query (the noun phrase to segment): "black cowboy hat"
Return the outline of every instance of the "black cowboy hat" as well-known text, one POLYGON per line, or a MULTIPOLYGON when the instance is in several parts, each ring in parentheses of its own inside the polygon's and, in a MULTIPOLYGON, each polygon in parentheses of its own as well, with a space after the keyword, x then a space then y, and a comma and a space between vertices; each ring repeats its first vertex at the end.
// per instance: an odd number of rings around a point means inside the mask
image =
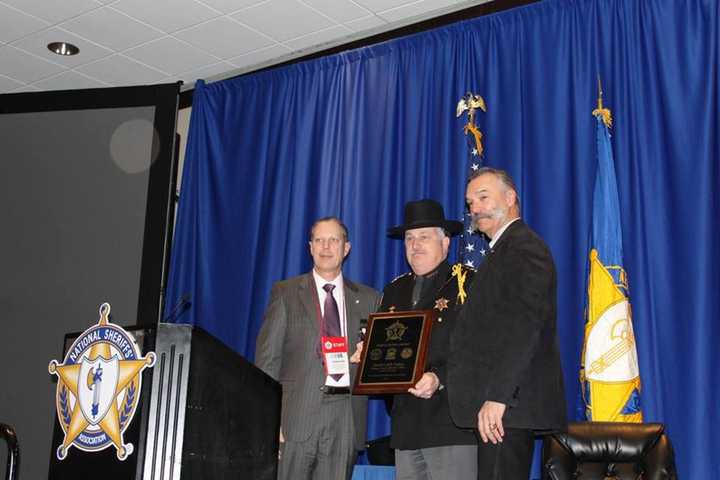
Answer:
POLYGON ((455 235, 459 233, 463 230, 463 224, 458 221, 445 219, 443 207, 436 201, 429 199, 407 202, 404 211, 404 224, 393 227, 388 230, 388 236, 395 238, 402 238, 406 230, 429 227, 438 227, 442 228, 450 234, 455 235))

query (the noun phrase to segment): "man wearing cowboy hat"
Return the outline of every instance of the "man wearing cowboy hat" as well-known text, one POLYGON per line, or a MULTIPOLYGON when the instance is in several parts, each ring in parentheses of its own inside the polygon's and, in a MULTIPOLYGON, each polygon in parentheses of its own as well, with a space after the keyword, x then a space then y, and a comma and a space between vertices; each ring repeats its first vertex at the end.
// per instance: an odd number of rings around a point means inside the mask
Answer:
POLYGON ((397 278, 385 287, 380 311, 430 310, 435 309, 437 313, 427 354, 426 371, 418 383, 405 394, 395 395, 391 412, 392 424, 391 446, 395 449, 397 480, 424 479, 474 479, 477 475, 477 440, 472 429, 460 429, 454 425, 449 412, 447 391, 444 387, 450 335, 462 303, 458 293, 469 285, 474 271, 462 265, 450 266, 447 261, 450 237, 463 231, 463 223, 445 219, 443 208, 439 203, 427 199, 406 203, 404 214, 404 224, 389 229, 388 236, 404 240, 406 257, 412 271, 397 278))

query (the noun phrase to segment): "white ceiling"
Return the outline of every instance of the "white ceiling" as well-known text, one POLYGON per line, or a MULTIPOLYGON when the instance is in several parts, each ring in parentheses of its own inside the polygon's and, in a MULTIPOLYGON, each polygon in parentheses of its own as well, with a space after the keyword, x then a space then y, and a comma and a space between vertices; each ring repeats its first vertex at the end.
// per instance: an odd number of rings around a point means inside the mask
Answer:
POLYGON ((188 87, 198 78, 216 80, 273 64, 488 1, 446 0, 0 0, 0 93, 116 86, 184 81, 188 87), (71 42, 81 49, 77 56, 58 56, 45 47, 55 41, 71 42))

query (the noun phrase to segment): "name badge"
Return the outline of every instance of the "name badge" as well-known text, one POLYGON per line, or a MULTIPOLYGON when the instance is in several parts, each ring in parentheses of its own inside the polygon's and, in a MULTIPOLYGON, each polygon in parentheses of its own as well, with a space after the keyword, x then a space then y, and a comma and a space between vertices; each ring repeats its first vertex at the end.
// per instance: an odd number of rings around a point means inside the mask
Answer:
POLYGON ((326 385, 336 387, 349 387, 349 368, 348 345, 347 341, 345 337, 330 337, 322 336, 321 341, 322 351, 326 376, 326 385))

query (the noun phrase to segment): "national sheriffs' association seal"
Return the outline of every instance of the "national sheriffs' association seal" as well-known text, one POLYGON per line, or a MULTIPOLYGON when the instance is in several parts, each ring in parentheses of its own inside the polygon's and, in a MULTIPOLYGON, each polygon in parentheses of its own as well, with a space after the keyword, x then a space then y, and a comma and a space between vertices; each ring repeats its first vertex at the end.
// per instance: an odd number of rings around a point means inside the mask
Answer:
POLYGON ((98 323, 82 333, 67 351, 63 365, 52 359, 47 370, 58 377, 56 400, 58 419, 65 436, 56 453, 58 459, 62 460, 66 457, 71 446, 87 452, 99 451, 114 445, 119 460, 124 460, 134 452, 133 444, 123 442, 123 434, 133 419, 141 390, 141 373, 147 367, 153 367, 156 357, 152 351, 143 357, 133 337, 122 328, 109 322, 110 305, 104 302, 99 308, 100 318, 98 323))

